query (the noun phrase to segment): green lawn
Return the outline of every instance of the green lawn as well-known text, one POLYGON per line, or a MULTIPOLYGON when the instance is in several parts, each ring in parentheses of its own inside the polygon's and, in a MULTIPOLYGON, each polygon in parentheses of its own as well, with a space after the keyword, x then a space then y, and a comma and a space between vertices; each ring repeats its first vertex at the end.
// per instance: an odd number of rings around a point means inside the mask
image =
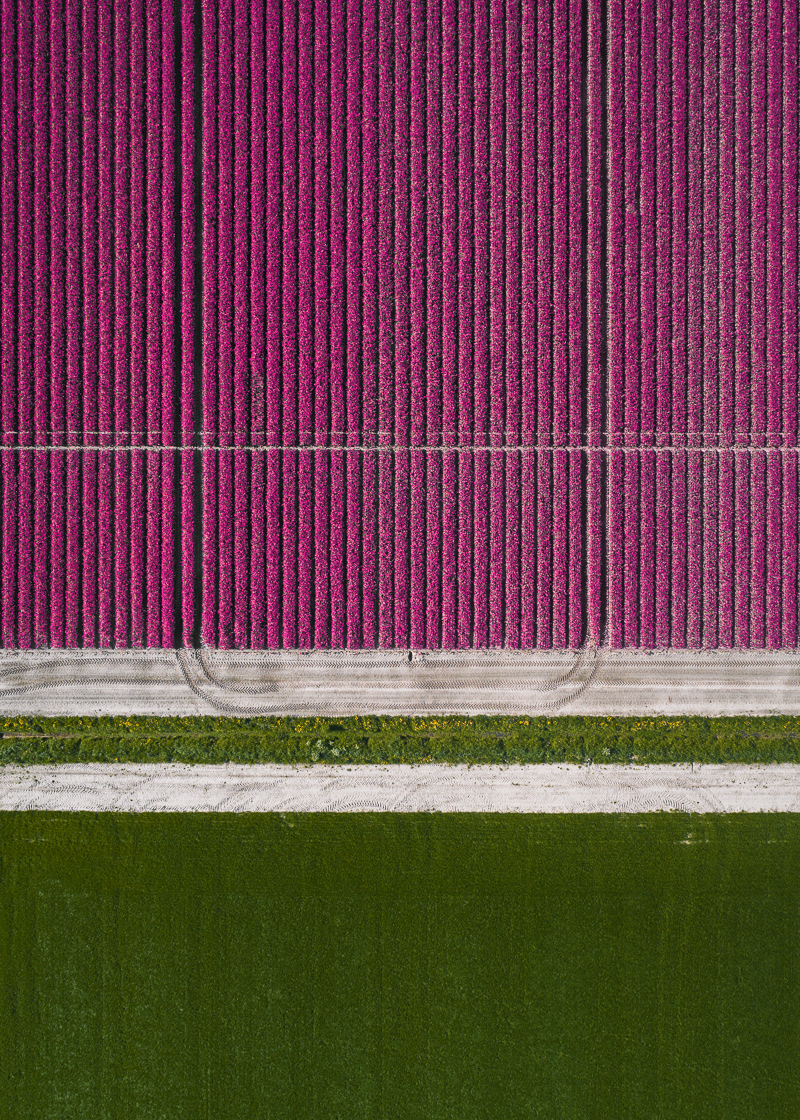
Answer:
POLYGON ((479 1118, 792 1120, 800 1114, 800 815, 685 816, 377 815, 76 814, 0 812, 0 1076, 0 1116, 11 1118, 314 1120, 479 1118))
POLYGON ((584 762, 607 763, 738 762, 800 762, 800 717, 617 717, 374 717, 333 718, 249 718, 222 717, 160 718, 138 717, 0 718, 0 765, 93 761, 217 763, 232 762, 335 763, 493 763, 584 762))

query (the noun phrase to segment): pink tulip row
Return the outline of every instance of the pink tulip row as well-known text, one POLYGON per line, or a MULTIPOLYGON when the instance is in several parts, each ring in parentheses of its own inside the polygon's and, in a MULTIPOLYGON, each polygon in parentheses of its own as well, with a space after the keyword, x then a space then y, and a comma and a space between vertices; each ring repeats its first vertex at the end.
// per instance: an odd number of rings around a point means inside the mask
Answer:
MULTIPOLYGON (((192 86, 184 80, 182 102, 177 104, 174 13, 173 3, 114 8, 106 0, 80 8, 69 0, 3 7, 2 138, 2 435, 3 451, 2 642, 11 646, 171 645, 175 639, 175 503, 192 479, 160 445, 180 442, 179 425, 191 428, 191 308, 192 86), (182 257, 176 260, 176 202, 183 203, 182 257), (175 414, 175 376, 184 377, 183 416, 175 414), (175 152, 176 112, 181 118, 183 150, 175 152), (181 371, 175 369, 176 334, 183 340, 181 371), (182 198, 176 201, 176 159, 181 161, 182 198)), ((191 32, 184 32, 182 68, 193 58, 191 32)), ((193 527, 186 523, 183 539, 191 541, 193 527)))
MULTIPOLYGON (((761 644, 793 640, 793 562, 792 451, 775 457, 716 449, 715 427, 725 446, 792 445, 796 432, 796 279, 779 261, 796 261, 796 140, 782 121, 779 88, 790 111, 797 84, 796 46, 775 34, 776 8, 755 13, 752 27, 733 1, 710 4, 702 26, 691 4, 611 2, 604 31, 599 6, 588 4, 588 367, 584 366, 580 149, 580 9, 572 2, 523 7, 516 21, 494 5, 447 1, 424 37, 419 3, 375 4, 363 12, 370 34, 354 39, 336 2, 312 36, 307 7, 299 11, 297 57, 319 68, 313 96, 299 65, 297 111, 267 96, 268 134, 294 152, 280 179, 267 141, 266 213, 280 194, 298 207, 297 225, 283 213, 282 245, 298 247, 297 293, 276 301, 275 253, 266 264, 268 319, 280 345, 293 354, 298 321, 297 383, 291 361, 267 369, 266 402, 282 375, 282 403, 266 421, 270 438, 354 443, 365 431, 375 444, 563 444, 566 450, 495 457, 493 452, 308 452, 271 469, 276 500, 267 503, 267 542, 278 533, 281 552, 236 553, 242 572, 266 583, 266 644, 579 644, 585 633, 617 645, 761 644), (505 36, 505 73, 520 73, 520 86, 504 80, 495 30, 505 36), (751 268, 766 279, 751 292, 751 268), (361 176, 361 206, 351 182, 361 176)), ((220 600, 208 606, 208 641, 226 643, 222 595, 230 565, 213 543, 220 600)), ((295 47, 283 43, 283 76, 294 91, 295 47)), ((207 517, 228 517, 224 488, 207 517)), ((268 15, 268 52, 278 50, 277 32, 268 15)), ((287 248, 280 268, 296 267, 287 248)))
POLYGON ((578 647, 585 639, 617 646, 768 646, 797 644, 798 3, 590 1, 585 16, 580 0, 447 0, 435 11, 418 0, 281 4, 276 0, 203 2, 201 28, 184 0, 178 60, 171 2, 3 4, 2 165, 2 644, 162 646, 197 638, 219 647, 438 646, 578 647), (195 231, 195 92, 202 105, 201 228, 195 231), (202 356, 195 351, 195 236, 202 240, 202 356), (195 35, 202 35, 202 74, 193 75, 195 35))
MULTIPOLYGON (((599 471, 607 490, 607 611, 619 644, 664 644, 773 646, 796 642, 797 452, 692 450, 629 452, 619 447, 607 455, 556 449, 544 452, 330 452, 204 453, 206 505, 220 510, 218 461, 225 455, 249 465, 252 479, 261 468, 266 499, 291 514, 281 518, 277 555, 256 554, 257 535, 248 539, 245 569, 278 569, 279 643, 359 647, 373 631, 388 645, 442 643, 449 645, 512 643, 518 570, 521 576, 519 645, 566 645, 583 621, 573 573, 581 571, 583 511, 573 495, 599 471), (630 565, 630 525, 638 526, 638 565, 630 565), (489 513, 491 493, 509 487, 500 512, 489 513), (555 531, 543 542, 541 511, 544 507, 555 531)), ((128 486, 142 505, 169 468, 169 456, 159 452, 126 454, 84 451, 73 475, 98 499, 80 510, 112 554, 117 573, 128 560, 116 553, 111 499, 103 500, 103 459, 118 492, 128 486)), ((59 518, 69 517, 79 495, 66 484, 73 452, 5 452, 2 457, 3 493, 31 488, 37 468, 63 507, 59 518)), ((46 565, 48 541, 24 552, 24 531, 5 520, 4 546, 17 555, 18 582, 34 597, 36 567, 46 565)), ((227 589, 221 580, 204 591, 210 597, 247 593, 247 587, 227 589)), ((78 580, 82 572, 71 555, 66 557, 66 583, 78 580)))
MULTIPOLYGON (((306 451, 265 453, 266 487, 274 486, 276 508, 292 508, 291 519, 280 519, 279 643, 357 648, 375 638, 383 645, 482 644, 563 645, 582 631, 583 535, 587 525, 576 495, 599 474, 607 505, 593 512, 603 523, 608 542, 604 555, 608 618, 619 644, 690 646, 791 644, 796 641, 797 451, 644 450, 617 448, 607 454, 556 449, 538 452, 306 451), (546 508, 553 531, 543 543, 541 509, 546 508), (492 493, 503 495, 498 508, 491 509, 492 493), (543 611, 544 591, 552 608, 543 611)), ((268 562, 250 552, 250 564, 268 562)))

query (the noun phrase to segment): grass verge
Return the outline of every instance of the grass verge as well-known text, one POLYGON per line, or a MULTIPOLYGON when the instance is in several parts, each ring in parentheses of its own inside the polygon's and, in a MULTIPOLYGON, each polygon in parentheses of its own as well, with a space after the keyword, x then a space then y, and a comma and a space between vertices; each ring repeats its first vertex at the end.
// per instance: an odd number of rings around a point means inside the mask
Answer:
POLYGON ((198 717, 181 718, 123 717, 0 718, 0 764, 27 765, 66 762, 177 762, 193 764, 270 762, 303 764, 404 763, 446 763, 491 764, 560 762, 627 763, 737 762, 742 763, 800 762, 800 717, 647 718, 555 717, 451 717, 262 718, 198 717))
POLYGON ((281 1117, 290 1120, 504 1120, 508 1117, 614 1120, 769 1120, 796 1115, 800 1092, 800 922, 800 817, 793 815, 533 816, 512 814, 112 814, 0 813, 0 1054, 0 1117, 130 1118, 281 1117))

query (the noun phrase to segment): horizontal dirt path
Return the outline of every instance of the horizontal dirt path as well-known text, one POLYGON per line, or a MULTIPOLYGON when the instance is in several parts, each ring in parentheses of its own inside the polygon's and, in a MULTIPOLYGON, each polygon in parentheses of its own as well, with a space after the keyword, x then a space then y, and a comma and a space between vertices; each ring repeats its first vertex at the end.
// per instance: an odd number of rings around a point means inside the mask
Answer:
POLYGON ((434 765, 293 766, 285 765, 77 764, 71 765, 0 768, 0 810, 41 810, 163 812, 432 812, 631 813, 665 811, 698 812, 800 812, 800 764, 747 765, 608 766, 561 764, 494 766, 434 765))
POLYGON ((471 650, 455 651, 365 650, 312 651, 183 650, 78 650, 0 651, 0 714, 69 716, 130 715, 420 715, 459 714, 648 716, 653 715, 800 715, 800 651, 791 650, 657 650, 599 648, 570 651, 471 650))

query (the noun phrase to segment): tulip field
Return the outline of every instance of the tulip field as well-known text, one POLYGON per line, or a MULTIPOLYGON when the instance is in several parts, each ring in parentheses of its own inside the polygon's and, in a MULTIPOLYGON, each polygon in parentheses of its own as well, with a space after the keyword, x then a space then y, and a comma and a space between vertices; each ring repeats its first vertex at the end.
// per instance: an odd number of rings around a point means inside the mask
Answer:
POLYGON ((798 0, 196 0, 1 0, 0 211, 3 262, 0 301, 1 645, 6 648, 65 647, 371 648, 798 647, 798 132, 798 0))

